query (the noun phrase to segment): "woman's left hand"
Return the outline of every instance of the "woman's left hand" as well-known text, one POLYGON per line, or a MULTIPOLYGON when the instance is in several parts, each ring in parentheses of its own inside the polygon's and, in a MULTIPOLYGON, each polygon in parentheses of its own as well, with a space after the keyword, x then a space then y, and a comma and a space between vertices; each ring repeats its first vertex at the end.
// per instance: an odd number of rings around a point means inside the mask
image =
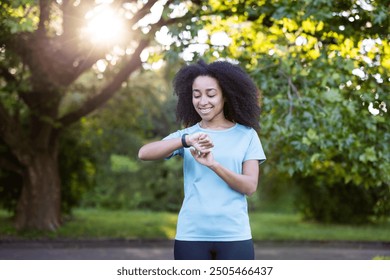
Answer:
POLYGON ((195 160, 201 164, 209 167, 213 165, 214 163, 214 159, 213 155, 211 151, 206 153, 202 153, 195 149, 190 149, 192 155, 195 159, 195 160))

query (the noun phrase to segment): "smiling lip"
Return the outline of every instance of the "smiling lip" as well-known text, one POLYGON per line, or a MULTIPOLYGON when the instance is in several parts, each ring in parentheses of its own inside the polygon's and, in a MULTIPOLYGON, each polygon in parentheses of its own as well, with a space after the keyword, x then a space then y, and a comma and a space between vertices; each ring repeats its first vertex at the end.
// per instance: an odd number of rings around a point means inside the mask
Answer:
POLYGON ((206 114, 210 112, 212 109, 213 108, 199 108, 199 110, 202 114, 206 114))

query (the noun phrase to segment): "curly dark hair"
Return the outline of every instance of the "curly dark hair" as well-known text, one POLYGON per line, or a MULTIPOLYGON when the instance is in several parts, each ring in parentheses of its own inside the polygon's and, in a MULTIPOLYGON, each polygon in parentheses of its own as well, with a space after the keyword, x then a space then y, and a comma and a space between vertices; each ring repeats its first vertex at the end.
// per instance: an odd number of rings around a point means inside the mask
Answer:
POLYGON ((196 111, 192 103, 192 86, 195 79, 199 76, 208 76, 216 79, 221 89, 225 99, 224 112, 226 119, 255 129, 259 129, 259 118, 260 114, 259 97, 259 92, 255 84, 247 73, 240 67, 226 61, 218 61, 208 64, 201 60, 194 64, 185 66, 178 71, 173 81, 174 92, 178 97, 178 101, 176 111, 177 120, 181 122, 187 127, 191 126, 202 120, 196 111))

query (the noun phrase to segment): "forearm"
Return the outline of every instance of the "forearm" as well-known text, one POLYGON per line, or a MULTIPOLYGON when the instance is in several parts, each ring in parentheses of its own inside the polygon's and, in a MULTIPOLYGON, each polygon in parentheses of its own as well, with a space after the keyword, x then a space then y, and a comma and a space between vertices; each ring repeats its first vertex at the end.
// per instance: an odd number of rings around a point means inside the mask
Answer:
MULTIPOLYGON (((245 169, 243 174, 238 174, 228 169, 216 161, 213 165, 208 167, 212 170, 221 178, 233 189, 241 193, 251 196, 257 189, 258 180, 258 176, 253 174, 258 174, 258 171, 255 170, 249 174, 245 174, 245 169)), ((251 163, 250 169, 256 169, 255 165, 251 163)))
POLYGON ((174 138, 176 139, 171 139, 158 141, 149 143, 141 147, 138 153, 138 158, 142 160, 156 160, 163 159, 169 156, 176 150, 182 147, 181 139, 179 138, 174 138))

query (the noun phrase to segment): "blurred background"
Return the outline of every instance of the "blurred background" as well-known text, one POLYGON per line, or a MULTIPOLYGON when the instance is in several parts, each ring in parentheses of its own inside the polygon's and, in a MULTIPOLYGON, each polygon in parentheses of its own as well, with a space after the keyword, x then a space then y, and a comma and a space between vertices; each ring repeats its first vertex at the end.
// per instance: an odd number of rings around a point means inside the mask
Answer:
POLYGON ((137 159, 138 148, 145 143, 159 139, 180 128, 175 116, 176 101, 171 85, 173 77, 181 66, 201 59, 210 62, 221 59, 237 63, 251 75, 261 93, 260 137, 268 160, 262 165, 258 191, 249 201, 253 234, 255 240, 325 240, 390 241, 390 123, 389 118, 390 90, 389 2, 384 0, 298 1, 228 1, 66 0, 44 1, 21 0, 1 1, 0 14, 0 238, 49 236, 58 237, 174 238, 176 218, 183 198, 182 162, 179 158, 166 161, 142 162, 137 159))

